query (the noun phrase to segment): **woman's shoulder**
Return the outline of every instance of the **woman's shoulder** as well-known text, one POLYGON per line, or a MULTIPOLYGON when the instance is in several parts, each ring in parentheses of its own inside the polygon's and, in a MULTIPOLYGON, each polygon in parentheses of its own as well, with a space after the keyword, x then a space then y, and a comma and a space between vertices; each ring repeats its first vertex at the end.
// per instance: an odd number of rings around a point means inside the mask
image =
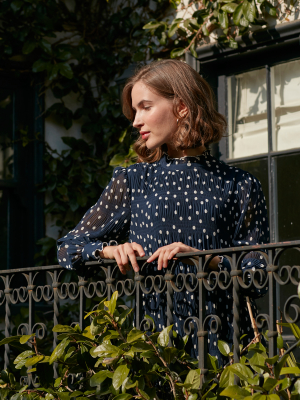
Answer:
POLYGON ((237 190, 253 190, 255 191, 261 188, 261 184, 259 180, 252 174, 251 173, 236 166, 231 166, 226 163, 222 161, 218 161, 221 167, 226 173, 227 177, 235 182, 237 186, 237 190))
POLYGON ((152 163, 142 162, 138 162, 125 167, 120 166, 114 169, 114 174, 118 175, 122 173, 126 174, 129 176, 134 175, 138 173, 142 173, 143 175, 146 173, 150 173, 148 172, 153 170, 153 172, 154 172, 158 166, 159 162, 152 163))

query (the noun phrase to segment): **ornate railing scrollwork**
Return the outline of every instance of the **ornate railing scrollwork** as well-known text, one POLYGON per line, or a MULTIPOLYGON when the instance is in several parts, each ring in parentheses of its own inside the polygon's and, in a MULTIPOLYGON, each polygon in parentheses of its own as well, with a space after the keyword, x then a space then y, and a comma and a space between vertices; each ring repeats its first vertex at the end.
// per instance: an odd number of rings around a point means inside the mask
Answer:
MULTIPOLYGON (((138 259, 140 270, 136 273, 132 271, 125 276, 121 274, 118 267, 113 260, 107 260, 102 263, 87 263, 84 269, 78 275, 65 270, 58 266, 51 266, 28 268, 21 270, 0 270, 0 304, 5 310, 5 335, 10 336, 14 327, 11 316, 18 312, 20 306, 28 308, 28 318, 15 328, 18 335, 30 335, 35 332, 37 340, 45 340, 49 334, 53 334, 53 347, 57 345, 57 332, 52 333, 52 326, 58 323, 65 323, 62 317, 62 311, 70 308, 68 324, 74 327, 78 325, 82 330, 92 319, 84 319, 86 311, 97 308, 99 300, 110 297, 116 289, 123 303, 122 308, 134 306, 134 325, 146 333, 164 328, 156 323, 155 315, 145 311, 145 303, 150 299, 160 299, 163 305, 164 320, 169 324, 174 324, 175 329, 180 314, 175 318, 177 307, 175 301, 189 295, 189 302, 194 301, 193 310, 182 322, 181 333, 192 335, 198 346, 199 367, 201 371, 201 382, 205 381, 209 333, 217 335, 223 332, 224 315, 208 310, 208 298, 223 292, 232 300, 232 313, 231 317, 233 328, 234 360, 239 359, 240 329, 241 321, 246 295, 251 297, 251 293, 259 294, 269 290, 265 298, 266 309, 255 316, 258 329, 268 330, 270 355, 275 355, 277 351, 276 345, 278 310, 280 303, 277 295, 286 285, 291 285, 295 292, 284 300, 284 308, 282 312, 283 322, 298 324, 300 320, 300 302, 295 290, 300 281, 300 261, 290 264, 283 262, 282 256, 288 249, 296 250, 300 257, 300 241, 249 246, 204 251, 195 253, 177 254, 174 259, 168 262, 168 268, 158 272, 154 264, 147 264, 147 257, 138 259), (216 255, 224 255, 223 265, 212 270, 210 263, 216 255), (255 254, 257 268, 247 267, 247 260, 255 254), (50 315, 51 323, 46 321, 50 315)), ((39 384, 37 374, 30 374, 23 378, 31 388, 39 384)), ((7 367, 11 360, 9 345, 5 345, 4 363, 7 367)), ((69 386, 75 388, 78 376, 73 375, 69 386)), ((154 307, 162 307, 158 302, 154 307)))

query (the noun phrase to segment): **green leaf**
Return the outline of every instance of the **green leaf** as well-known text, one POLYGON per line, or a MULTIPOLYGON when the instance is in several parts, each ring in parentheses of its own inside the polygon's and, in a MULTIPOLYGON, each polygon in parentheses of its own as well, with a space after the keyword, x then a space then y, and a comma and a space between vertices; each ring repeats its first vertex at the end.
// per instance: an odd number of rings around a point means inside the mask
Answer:
POLYGON ((106 378, 112 378, 114 374, 114 373, 108 370, 103 370, 105 371, 101 371, 92 376, 90 380, 90 386, 93 387, 100 385, 106 378))
POLYGON ((155 29, 159 27, 163 24, 162 22, 152 21, 150 21, 150 22, 143 26, 143 29, 147 30, 151 29, 155 29))
POLYGON ((73 77, 73 72, 71 66, 67 63, 59 63, 58 66, 60 74, 68 79, 72 79, 73 77))
POLYGON ((39 45, 46 53, 51 54, 52 50, 51 45, 46 39, 41 39, 39 43, 39 45))
POLYGON ((137 340, 143 336, 144 334, 145 333, 135 328, 133 328, 129 333, 127 337, 127 342, 130 343, 131 343, 137 340))
POLYGON ((126 158, 126 155, 116 154, 110 161, 109 165, 112 166, 122 166, 122 165, 124 162, 126 158))
POLYGON ((113 315, 113 314, 115 310, 118 297, 118 291, 115 291, 112 295, 110 300, 109 303, 108 309, 111 314, 113 315))
POLYGON ((282 349, 284 346, 284 342, 281 334, 279 333, 278 332, 277 341, 277 347, 278 349, 282 349))
POLYGON ((61 400, 70 400, 70 392, 57 392, 56 394, 59 398, 61 400))
POLYGON ((245 18, 251 22, 251 23, 255 21, 256 17, 256 5, 254 0, 250 1, 252 2, 247 1, 247 5, 244 9, 244 14, 245 18))
POLYGON ((21 361, 25 359, 34 354, 35 354, 34 352, 30 350, 27 350, 23 352, 17 356, 13 362, 14 364, 18 364, 21 361))
POLYGON ((133 310, 134 309, 129 309, 129 308, 125 310, 119 315, 119 319, 118 322, 121 326, 124 323, 128 316, 133 310))
POLYGON ((42 355, 37 355, 39 356, 32 357, 27 359, 25 365, 27 367, 31 366, 35 364, 36 364, 44 359, 44 356, 42 355))
MULTIPOLYGON (((178 350, 176 348, 172 347, 167 347, 165 348, 164 349, 163 356, 168 365, 169 364, 173 363, 172 362, 175 358, 178 352, 178 350)), ((152 355, 154 354, 151 351, 152 355)))
POLYGON ((230 370, 232 372, 240 378, 250 383, 253 379, 253 374, 251 370, 246 366, 242 364, 237 363, 229 366, 226 369, 230 370))
POLYGON ((183 55, 185 53, 185 49, 183 48, 176 48, 172 50, 170 54, 170 57, 173 58, 179 57, 183 55))
POLYGON ((234 386, 230 386, 221 392, 220 395, 236 399, 237 400, 242 400, 246 397, 250 395, 250 392, 236 385, 232 385, 234 386))
MULTIPOLYGON (((233 14, 233 21, 235 25, 239 25, 241 17, 243 13, 243 3, 242 3, 238 5, 235 10, 233 14)), ((243 0, 245 1, 247 0, 243 0)))
POLYGON ((36 42, 31 40, 27 41, 26 41, 23 46, 22 50, 23 54, 29 54, 34 50, 36 46, 36 42))
POLYGON ((129 370, 127 366, 125 365, 120 365, 115 371, 113 375, 113 377, 112 384, 115 390, 118 390, 120 386, 121 386, 123 382, 127 377, 129 373, 129 370))
POLYGON ((54 332, 60 332, 58 333, 66 332, 75 333, 74 327, 73 329, 71 326, 65 325, 61 325, 57 324, 59 325, 55 325, 52 330, 54 332))
POLYGON ((200 369, 195 369, 197 370, 190 370, 187 376, 186 377, 184 384, 189 386, 190 389, 198 389, 200 385, 200 369))
POLYGON ((277 17, 277 11, 271 3, 267 1, 264 1, 262 4, 262 5, 265 9, 265 10, 269 15, 273 17, 277 17))
POLYGON ((0 346, 6 344, 8 344, 15 341, 19 342, 19 341, 21 337, 21 335, 17 335, 19 336, 13 336, 5 338, 4 339, 0 341, 0 346))
POLYGON ((193 42, 190 48, 190 51, 193 56, 193 57, 197 58, 198 56, 198 55, 196 51, 196 44, 197 43, 193 42))
POLYGON ((60 358, 63 354, 65 349, 70 342, 71 341, 66 338, 64 339, 63 339, 61 343, 59 343, 52 353, 49 360, 49 364, 51 365, 56 359, 60 358))
POLYGON ((169 333, 171 330, 173 326, 174 325, 170 325, 162 330, 159 335, 157 339, 157 343, 162 346, 164 347, 168 346, 169 340, 169 333))
POLYGON ((120 394, 114 397, 113 400, 128 400, 133 397, 133 396, 127 393, 123 393, 125 394, 120 394))
POLYGON ((228 344, 224 341, 220 340, 218 340, 218 348, 222 355, 223 354, 224 356, 228 356, 228 355, 230 352, 230 348, 228 344))
POLYGON ((237 3, 228 3, 221 7, 222 10, 228 13, 233 13, 236 9, 238 5, 237 3))
POLYGON ((300 373, 300 368, 296 367, 283 367, 281 370, 280 375, 294 374, 299 375, 300 373))
POLYGON ((21 344, 25 344, 31 337, 35 336, 35 333, 28 335, 24 335, 20 338, 20 342, 21 344))
MULTIPOLYGON (((249 362, 252 368, 257 372, 261 374, 265 373, 264 372, 263 366, 264 368, 265 366, 265 358, 261 353, 257 352, 250 352, 251 357, 249 359, 249 352, 247 356, 246 356, 249 360, 249 362), (259 366, 257 365, 262 366, 262 368, 258 367, 259 366)), ((269 372, 269 370, 266 371, 269 372)))
POLYGON ((299 379, 295 382, 294 387, 294 388, 292 392, 292 395, 295 395, 300 394, 300 379, 299 379))
POLYGON ((40 59, 36 61, 35 61, 32 67, 32 71, 35 72, 40 72, 46 70, 49 64, 49 63, 41 59, 40 59))
POLYGON ((226 12, 221 10, 220 11, 218 15, 220 25, 222 29, 227 29, 228 27, 228 17, 226 12))
POLYGON ((178 29, 180 25, 179 23, 173 23, 170 27, 168 32, 168 36, 171 38, 176 32, 178 29))
POLYGON ((117 356, 121 351, 122 350, 115 346, 114 346, 109 343, 103 343, 103 344, 97 347, 93 347, 90 351, 91 356, 95 358, 100 356, 109 355, 112 357, 117 356))
POLYGON ((23 0, 14 0, 16 1, 12 1, 10 5, 10 6, 14 12, 15 12, 19 11, 23 4, 24 4, 23 0))
POLYGON ((271 358, 268 358, 264 361, 267 363, 271 365, 273 365, 278 361, 279 357, 279 355, 277 355, 271 358))

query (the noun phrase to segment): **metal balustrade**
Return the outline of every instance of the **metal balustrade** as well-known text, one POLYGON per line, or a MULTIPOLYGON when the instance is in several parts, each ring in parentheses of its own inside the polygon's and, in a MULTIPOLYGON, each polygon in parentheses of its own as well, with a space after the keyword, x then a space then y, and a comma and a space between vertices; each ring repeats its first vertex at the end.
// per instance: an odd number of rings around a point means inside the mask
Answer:
MULTIPOLYGON (((144 276, 147 257, 139 258, 140 271, 136 273, 132 272, 124 277, 113 260, 106 260, 101 264, 88 262, 78 275, 64 269, 58 265, 0 271, 0 305, 5 314, 5 336, 10 337, 12 330, 12 310, 20 304, 28 308, 28 320, 17 326, 17 334, 28 334, 35 333, 40 340, 48 334, 46 324, 36 320, 36 307, 40 304, 44 306, 51 318, 51 325, 57 324, 61 305, 69 301, 76 305, 78 312, 78 323, 81 329, 90 322, 84 319, 85 315, 87 299, 97 300, 110 297, 115 290, 119 291, 119 296, 128 301, 134 297, 135 317, 135 326, 143 330, 148 330, 151 323, 149 319, 142 319, 142 293, 157 292, 165 292, 167 301, 166 312, 168 325, 173 324, 173 292, 184 289, 190 292, 198 292, 199 314, 186 318, 185 329, 189 333, 192 324, 196 328, 198 340, 199 367, 203 378, 207 372, 207 347, 208 319, 213 319, 215 332, 220 328, 220 318, 216 315, 206 316, 205 311, 205 302, 208 292, 214 290, 230 290, 233 298, 234 361, 238 362, 240 355, 240 308, 241 288, 248 288, 252 286, 259 289, 268 286, 268 292, 264 299, 268 312, 256 316, 257 326, 268 330, 269 344, 269 358, 277 354, 276 340, 277 336, 276 316, 279 304, 279 293, 282 286, 292 284, 294 289, 285 301, 283 312, 283 321, 296 323, 300 321, 300 301, 296 291, 300 280, 300 266, 284 265, 280 266, 282 254, 289 249, 294 249, 300 252, 300 241, 295 241, 255 246, 239 247, 176 255, 177 259, 187 259, 196 266, 197 273, 181 274, 180 278, 173 273, 177 260, 170 260, 168 267, 163 275, 151 276, 144 276), (258 270, 245 273, 241 269, 241 262, 249 251, 262 251, 267 264, 265 272, 258 270), (232 271, 211 271, 208 266, 211 258, 222 253, 230 262, 232 271), (65 279, 67 273, 74 279, 70 281, 65 279), (206 255, 212 255, 206 260, 206 255)), ((4 367, 8 367, 10 360, 10 348, 6 343, 4 357, 4 367)), ((57 333, 53 333, 53 346, 57 346, 57 333)))

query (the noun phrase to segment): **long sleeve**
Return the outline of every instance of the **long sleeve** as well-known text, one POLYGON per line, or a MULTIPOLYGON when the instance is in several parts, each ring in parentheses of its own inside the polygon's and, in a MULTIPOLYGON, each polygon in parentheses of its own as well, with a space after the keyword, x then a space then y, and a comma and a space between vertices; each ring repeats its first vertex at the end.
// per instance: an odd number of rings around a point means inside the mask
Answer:
MULTIPOLYGON (((252 176, 248 176, 244 181, 238 183, 238 195, 237 200, 239 201, 240 209, 240 215, 236 221, 236 227, 232 243, 232 247, 241 246, 246 246, 264 244, 269 243, 269 229, 266 204, 265 198, 259 181, 252 176)), ((266 266, 266 262, 265 259, 261 253, 252 251, 243 258, 241 267, 243 271, 260 269, 265 270, 266 266)), ((243 290, 243 294, 256 298, 263 296, 266 292, 268 288, 260 289, 253 288, 250 290, 243 290)), ((230 271, 230 265, 227 259, 224 256, 223 267, 230 271)))
POLYGON ((65 236, 57 241, 58 252, 57 256, 59 264, 68 269, 76 269, 83 265, 85 261, 94 261, 99 259, 96 255, 96 250, 102 251, 104 246, 110 241, 120 240, 126 237, 129 231, 131 210, 130 209, 130 190, 128 186, 127 172, 125 168, 118 167, 114 171, 113 176, 109 184, 105 189, 96 204, 87 211, 77 226, 65 236))

